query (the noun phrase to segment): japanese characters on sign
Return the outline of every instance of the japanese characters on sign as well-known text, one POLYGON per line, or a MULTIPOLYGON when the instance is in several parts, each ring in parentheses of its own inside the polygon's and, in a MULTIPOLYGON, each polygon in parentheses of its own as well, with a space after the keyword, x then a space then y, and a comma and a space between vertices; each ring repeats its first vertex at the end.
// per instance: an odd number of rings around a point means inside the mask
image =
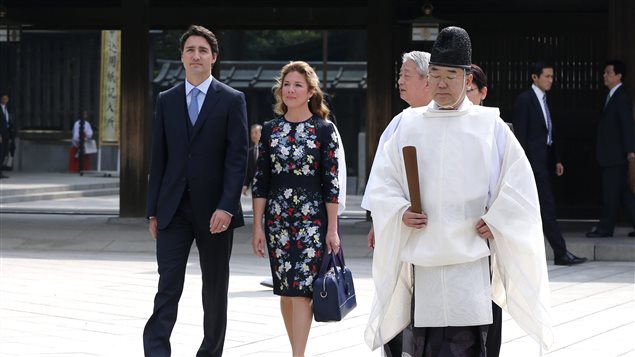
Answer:
POLYGON ((100 91, 100 121, 99 125, 100 131, 100 146, 105 145, 115 146, 119 145, 120 121, 120 74, 121 52, 121 32, 117 30, 110 30, 106 31, 102 31, 102 45, 100 91))

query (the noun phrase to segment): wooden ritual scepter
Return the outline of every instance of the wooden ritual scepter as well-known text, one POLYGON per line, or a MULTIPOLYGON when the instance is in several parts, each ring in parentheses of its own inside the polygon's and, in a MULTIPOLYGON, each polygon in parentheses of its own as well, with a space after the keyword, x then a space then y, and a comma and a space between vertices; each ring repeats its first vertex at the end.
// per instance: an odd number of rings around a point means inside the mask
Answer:
POLYGON ((421 199, 419 183, 418 168, 416 148, 413 146, 406 146, 402 148, 404 160, 411 205, 411 210, 416 213, 422 213, 421 199))

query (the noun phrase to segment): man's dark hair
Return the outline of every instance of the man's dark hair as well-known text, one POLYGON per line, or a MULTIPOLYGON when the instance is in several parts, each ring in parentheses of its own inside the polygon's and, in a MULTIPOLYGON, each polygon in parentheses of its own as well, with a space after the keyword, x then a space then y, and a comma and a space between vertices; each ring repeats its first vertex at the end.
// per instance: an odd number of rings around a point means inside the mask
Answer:
POLYGON ((210 46, 211 50, 214 55, 218 55, 219 51, 217 39, 213 32, 202 26, 195 25, 191 25, 185 33, 181 36, 180 41, 180 51, 183 52, 185 43, 190 36, 200 36, 206 39, 206 40, 210 46))
POLYGON ((473 82, 477 87, 479 91, 483 88, 487 86, 487 77, 483 70, 477 65, 475 64, 471 64, 471 72, 473 76, 473 82))
POLYGON ((545 68, 552 68, 553 70, 554 66, 552 64, 545 61, 537 61, 532 64, 530 68, 530 75, 537 75, 539 78, 545 68))
POLYGON ((622 82, 623 82, 626 76, 626 67, 625 63, 619 60, 610 60, 606 62, 604 67, 611 65, 613 66, 614 73, 617 75, 617 74, 621 74, 621 78, 622 82))

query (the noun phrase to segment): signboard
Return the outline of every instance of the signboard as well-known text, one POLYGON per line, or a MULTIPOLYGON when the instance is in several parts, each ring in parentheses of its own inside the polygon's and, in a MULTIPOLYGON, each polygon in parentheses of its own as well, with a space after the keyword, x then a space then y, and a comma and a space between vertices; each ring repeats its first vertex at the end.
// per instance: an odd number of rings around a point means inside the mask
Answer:
POLYGON ((107 31, 102 31, 101 42, 101 64, 100 87, 99 134, 100 146, 118 146, 120 138, 120 105, 121 101, 120 94, 121 40, 121 32, 118 30, 109 30, 107 31))
POLYGON ((438 35, 439 31, 439 24, 413 24, 412 29, 412 41, 435 41, 438 35))

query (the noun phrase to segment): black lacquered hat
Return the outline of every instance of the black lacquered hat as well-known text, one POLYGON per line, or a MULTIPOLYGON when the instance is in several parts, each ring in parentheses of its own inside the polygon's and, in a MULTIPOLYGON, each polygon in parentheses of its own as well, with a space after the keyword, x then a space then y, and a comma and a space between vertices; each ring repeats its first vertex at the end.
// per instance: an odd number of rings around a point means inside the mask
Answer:
POLYGON ((452 26, 445 28, 439 33, 431 51, 430 65, 435 65, 447 67, 454 67, 470 69, 472 52, 471 41, 468 34, 463 28, 452 26))

